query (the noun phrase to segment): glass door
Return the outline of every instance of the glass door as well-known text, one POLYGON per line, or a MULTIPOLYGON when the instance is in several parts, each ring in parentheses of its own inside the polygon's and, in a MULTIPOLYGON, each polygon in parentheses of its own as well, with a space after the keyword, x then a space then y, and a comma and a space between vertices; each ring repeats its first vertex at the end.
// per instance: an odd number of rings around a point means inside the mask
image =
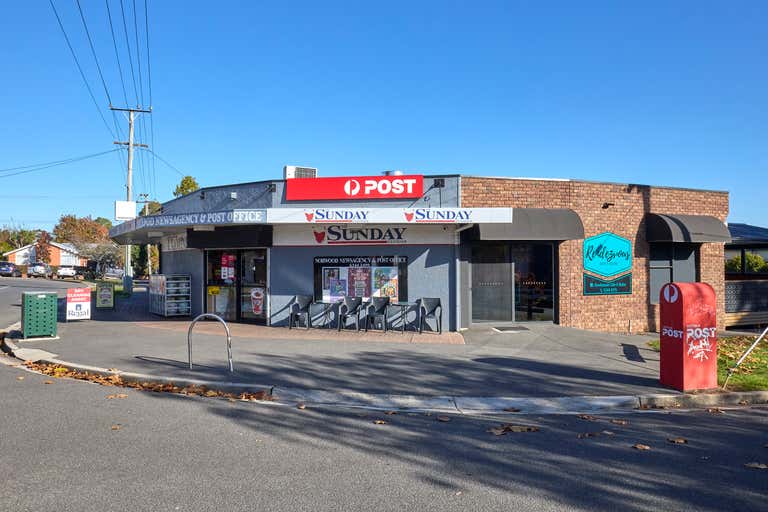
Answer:
POLYGON ((514 289, 514 267, 509 260, 509 253, 507 244, 473 245, 471 258, 472 270, 472 287, 471 291, 472 301, 472 318, 473 322, 484 321, 514 321, 514 307, 513 303, 514 289))
POLYGON ((240 251, 240 293, 240 320, 244 322, 266 322, 267 314, 267 249, 253 249, 240 251))
POLYGON ((237 316, 236 298, 237 286, 236 270, 237 260, 237 251, 231 250, 214 250, 206 252, 206 312, 217 314, 227 321, 237 321, 237 316))

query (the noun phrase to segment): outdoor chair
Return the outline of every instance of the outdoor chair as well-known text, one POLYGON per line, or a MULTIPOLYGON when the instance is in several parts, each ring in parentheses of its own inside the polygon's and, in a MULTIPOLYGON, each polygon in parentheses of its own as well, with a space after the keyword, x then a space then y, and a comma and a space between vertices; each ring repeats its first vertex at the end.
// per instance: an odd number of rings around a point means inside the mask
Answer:
POLYGON ((310 308, 313 301, 313 297, 309 295, 296 295, 294 297, 289 316, 289 329, 292 329, 295 323, 297 327, 299 326, 301 317, 304 316, 306 329, 308 330, 311 326, 311 315, 310 308))
POLYGON ((442 333, 442 307, 440 298, 420 298, 419 319, 419 333, 421 334, 428 318, 435 318, 437 325, 438 333, 442 333))
POLYGON ((348 318, 354 317, 355 321, 356 330, 360 331, 360 314, 362 311, 362 298, 356 297, 344 297, 343 302, 339 309, 339 312, 337 330, 340 332, 345 325, 348 318))
POLYGON ((390 301, 389 297, 373 297, 366 313, 365 326, 365 332, 368 332, 372 318, 374 327, 375 327, 376 319, 380 317, 383 325, 383 331, 387 333, 387 313, 390 301))

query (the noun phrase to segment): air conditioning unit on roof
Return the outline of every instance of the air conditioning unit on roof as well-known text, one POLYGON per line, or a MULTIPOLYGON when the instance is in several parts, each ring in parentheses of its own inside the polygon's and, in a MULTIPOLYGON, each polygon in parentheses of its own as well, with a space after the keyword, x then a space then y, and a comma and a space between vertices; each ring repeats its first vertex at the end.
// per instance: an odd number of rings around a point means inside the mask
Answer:
POLYGON ((296 166, 284 166, 284 179, 303 178, 313 178, 317 177, 318 172, 317 168, 296 166))

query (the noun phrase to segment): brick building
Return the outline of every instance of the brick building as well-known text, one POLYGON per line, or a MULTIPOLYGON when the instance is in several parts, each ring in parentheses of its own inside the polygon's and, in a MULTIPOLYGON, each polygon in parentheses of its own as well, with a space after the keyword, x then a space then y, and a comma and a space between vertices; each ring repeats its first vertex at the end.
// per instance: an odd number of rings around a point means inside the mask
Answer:
POLYGON ((191 313, 215 312, 229 320, 284 325, 298 295, 312 296, 318 308, 317 322, 329 323, 338 316, 339 302, 346 297, 388 297, 400 304, 393 309, 392 326, 417 323, 419 298, 440 298, 447 329, 464 329, 480 323, 499 326, 512 322, 549 321, 572 327, 615 332, 658 330, 658 290, 668 281, 705 281, 717 292, 719 321, 724 320, 724 243, 731 238, 724 223, 728 214, 727 192, 568 180, 497 178, 451 175, 398 175, 323 178, 306 177, 209 187, 165 203, 157 215, 139 218, 114 227, 109 234, 117 243, 151 243, 161 245, 161 272, 189 274, 192 284, 191 313))

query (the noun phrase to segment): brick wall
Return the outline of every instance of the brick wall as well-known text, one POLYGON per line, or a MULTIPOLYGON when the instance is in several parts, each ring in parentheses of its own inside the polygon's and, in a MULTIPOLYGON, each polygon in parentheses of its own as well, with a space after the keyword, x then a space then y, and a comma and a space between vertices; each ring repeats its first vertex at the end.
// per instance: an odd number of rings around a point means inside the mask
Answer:
MULTIPOLYGON (((703 191, 634 185, 568 181, 462 177, 461 205, 469 207, 570 208, 581 216, 587 238, 609 230, 633 242, 633 293, 629 295, 603 296, 583 296, 582 240, 565 241, 559 245, 559 318, 562 325, 593 330, 626 332, 631 319, 633 331, 656 331, 658 327, 658 307, 650 304, 648 293, 649 268, 648 264, 649 246, 645 239, 644 217, 647 212, 677 214, 711 215, 725 222, 728 214, 728 196, 726 192, 703 191), (615 203, 607 209, 602 208, 603 203, 615 203)), ((720 243, 704 243, 700 250, 700 279, 712 285, 718 299, 718 324, 724 326, 724 245, 720 243)))

